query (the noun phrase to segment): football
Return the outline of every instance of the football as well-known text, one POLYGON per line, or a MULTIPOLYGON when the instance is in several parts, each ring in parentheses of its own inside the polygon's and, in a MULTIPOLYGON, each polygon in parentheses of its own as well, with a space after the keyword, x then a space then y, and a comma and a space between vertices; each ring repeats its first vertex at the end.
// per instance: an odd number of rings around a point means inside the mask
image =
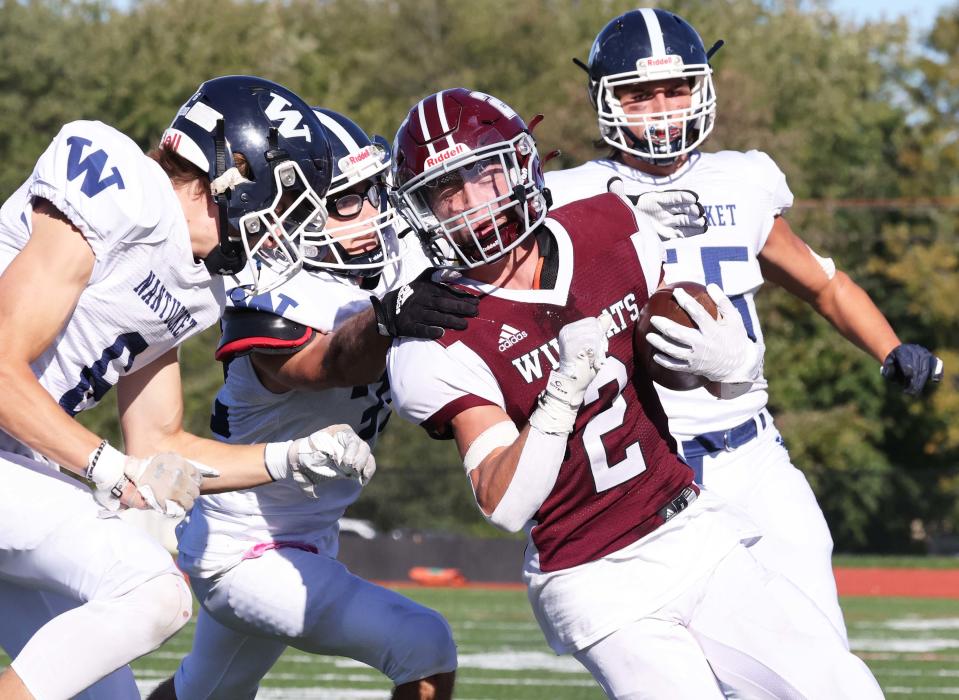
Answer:
POLYGON ((695 328, 695 324, 687 312, 680 307, 673 296, 673 289, 682 288, 695 299, 716 319, 718 311, 715 304, 703 285, 693 282, 677 282, 660 288, 653 293, 641 310, 638 321, 634 328, 634 350, 637 367, 644 369, 653 381, 669 389, 685 391, 711 384, 707 379, 698 375, 667 369, 654 361, 653 356, 656 351, 646 340, 646 335, 651 330, 655 331, 650 322, 651 316, 662 316, 686 327, 695 328))

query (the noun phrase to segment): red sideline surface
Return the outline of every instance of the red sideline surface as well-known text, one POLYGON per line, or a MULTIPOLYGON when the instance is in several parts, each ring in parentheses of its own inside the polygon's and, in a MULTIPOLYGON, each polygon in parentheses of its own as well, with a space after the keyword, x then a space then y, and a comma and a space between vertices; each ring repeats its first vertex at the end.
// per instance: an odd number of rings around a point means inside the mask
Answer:
MULTIPOLYGON (((920 598, 946 598, 959 599, 959 569, 951 570, 892 568, 836 568, 834 571, 840 596, 896 596, 920 598)), ((455 587, 460 588, 494 590, 525 590, 525 585, 521 583, 494 583, 466 582, 455 587)), ((379 581, 381 585, 393 588, 412 587, 422 587, 418 584, 408 581, 379 581)))
POLYGON ((385 581, 378 580, 373 582, 379 585, 390 588, 435 588, 439 587, 484 590, 526 590, 526 585, 518 582, 468 582, 444 586, 428 585, 424 585, 411 580, 385 581))
POLYGON ((896 596, 926 598, 959 598, 959 569, 900 569, 868 568, 836 568, 834 571, 840 596, 896 596))

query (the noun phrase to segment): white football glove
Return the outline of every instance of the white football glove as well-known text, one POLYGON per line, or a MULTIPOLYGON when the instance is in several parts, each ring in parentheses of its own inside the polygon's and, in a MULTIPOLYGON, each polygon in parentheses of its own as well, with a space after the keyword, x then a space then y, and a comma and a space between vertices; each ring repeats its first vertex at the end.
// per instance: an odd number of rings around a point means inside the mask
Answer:
POLYGON ((268 443, 265 452, 266 467, 275 480, 284 479, 290 473, 309 495, 315 495, 314 487, 327 481, 335 479, 357 479, 361 485, 366 485, 375 473, 376 465, 368 444, 348 425, 334 425, 317 431, 306 437, 284 442, 268 443))
POLYGON ((160 453, 147 458, 141 459, 125 455, 108 444, 105 444, 91 455, 86 475, 95 485, 94 497, 103 507, 115 512, 123 506, 148 507, 172 518, 182 517, 192 506, 199 494, 203 478, 219 476, 217 471, 204 465, 192 462, 173 452, 160 453), (129 484, 133 485, 145 506, 123 495, 129 484))
POLYGON ((706 289, 719 310, 718 319, 714 319, 694 298, 681 288, 674 289, 673 295, 677 302, 690 316, 699 328, 688 328, 661 316, 653 316, 649 322, 659 333, 648 332, 646 339, 658 352, 653 357, 655 362, 671 370, 701 375, 710 380, 725 384, 749 386, 761 376, 763 365, 764 345, 749 340, 741 315, 729 299, 717 285, 711 283, 706 289))
POLYGON ((624 198, 636 213, 641 231, 653 232, 665 241, 680 238, 687 238, 705 233, 708 227, 704 208, 699 202, 698 194, 688 190, 676 190, 648 191, 638 195, 626 195, 621 178, 612 178, 608 183, 608 191, 624 198))
POLYGON ((586 389, 605 362, 608 348, 607 332, 613 323, 610 314, 604 313, 597 317, 589 317, 566 325, 561 329, 558 337, 559 349, 559 368, 550 373, 546 388, 539 398, 537 407, 530 416, 529 424, 544 433, 557 434, 572 432, 578 411, 583 401, 586 389))

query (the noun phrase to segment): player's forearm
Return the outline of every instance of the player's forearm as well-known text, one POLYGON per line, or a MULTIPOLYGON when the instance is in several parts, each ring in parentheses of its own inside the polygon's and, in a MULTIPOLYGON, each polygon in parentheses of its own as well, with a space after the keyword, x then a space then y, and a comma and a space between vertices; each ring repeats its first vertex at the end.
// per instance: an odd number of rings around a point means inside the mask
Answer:
POLYGON ((0 356, 0 386, 4 386, 4 397, 0 404, 0 429, 26 445, 73 472, 81 474, 85 471, 90 454, 96 449, 101 439, 65 413, 39 383, 28 365, 24 362, 0 356))
POLYGON ((382 336, 378 333, 373 310, 370 308, 352 317, 331 335, 329 345, 321 361, 321 370, 327 387, 337 386, 344 387, 370 384, 380 379, 385 370, 386 353, 392 342, 391 338, 382 336))
POLYGON ((376 319, 373 314, 373 308, 362 311, 338 328, 330 340, 330 345, 323 359, 323 372, 330 382, 335 382, 330 386, 356 386, 364 384, 371 384, 379 379, 386 370, 386 352, 393 340, 379 334, 376 329, 376 319))
POLYGON ((477 489, 477 501, 487 518, 496 526, 511 532, 517 532, 533 517, 552 492, 565 456, 568 435, 544 433, 533 426, 527 425, 516 441, 498 453, 494 453, 480 466, 489 468, 473 482, 477 489))
POLYGON ((900 340, 883 314, 876 306, 865 291, 844 273, 839 271, 828 285, 812 302, 815 309, 825 318, 848 340, 880 362, 884 359, 893 348, 900 344, 900 340))
POLYGON ((184 431, 182 431, 144 442, 127 439, 127 453, 137 456, 144 456, 166 451, 176 452, 187 459, 212 467, 221 473, 219 477, 204 479, 201 489, 202 493, 215 493, 231 490, 252 488, 272 481, 264 462, 264 444, 246 445, 234 445, 200 437, 184 431))
POLYGON ((376 333, 372 312, 362 312, 347 321, 338 329, 330 333, 317 333, 313 339, 293 355, 283 356, 253 352, 252 361, 261 380, 267 388, 276 392, 299 390, 321 391, 337 387, 348 387, 371 384, 381 378, 385 370, 385 356, 391 340, 376 333))

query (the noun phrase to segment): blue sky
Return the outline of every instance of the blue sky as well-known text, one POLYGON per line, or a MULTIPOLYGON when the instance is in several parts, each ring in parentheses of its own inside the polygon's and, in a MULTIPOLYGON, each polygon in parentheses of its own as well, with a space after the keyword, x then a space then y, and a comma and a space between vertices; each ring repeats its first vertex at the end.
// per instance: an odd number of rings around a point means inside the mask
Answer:
POLYGON ((957 4, 957 0, 832 0, 831 7, 838 13, 854 19, 863 20, 894 19, 904 15, 909 15, 914 26, 918 29, 926 29, 931 27, 939 10, 948 6, 953 6, 957 4))

